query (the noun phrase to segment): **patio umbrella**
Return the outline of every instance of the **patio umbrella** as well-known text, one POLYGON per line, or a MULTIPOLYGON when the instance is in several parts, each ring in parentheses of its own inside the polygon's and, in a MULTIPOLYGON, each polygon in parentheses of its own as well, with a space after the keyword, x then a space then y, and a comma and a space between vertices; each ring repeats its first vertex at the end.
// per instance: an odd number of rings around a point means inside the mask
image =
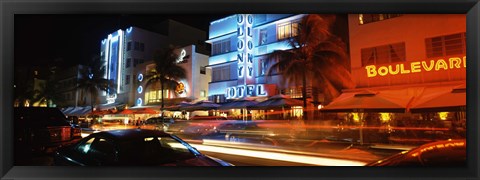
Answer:
POLYGON ((366 91, 357 92, 353 93, 344 93, 337 98, 331 103, 320 110, 326 112, 355 112, 359 111, 366 112, 405 112, 407 109, 408 104, 409 104, 413 97, 412 95, 404 94, 396 94, 396 92, 375 92, 366 90, 366 91))
POLYGON ((220 107, 220 105, 212 102, 210 101, 199 101, 199 102, 192 104, 192 105, 181 108, 180 109, 180 110, 193 111, 204 111, 216 109, 219 107, 220 107))
POLYGON ((221 109, 239 109, 251 107, 257 104, 258 102, 253 100, 247 99, 239 99, 237 100, 223 104, 218 108, 221 109))
POLYGON ((160 112, 155 110, 154 109, 148 108, 138 108, 140 109, 131 110, 136 114, 157 114, 160 112))
POLYGON ((76 108, 74 107, 66 107, 68 108, 64 108, 60 110, 66 115, 70 115, 70 112, 74 110, 76 108))
POLYGON ((465 85, 457 87, 448 89, 434 93, 425 93, 416 101, 412 105, 410 109, 411 113, 430 112, 454 111, 460 111, 465 109, 466 105, 466 89, 465 85))
POLYGON ((253 106, 250 107, 253 109, 265 109, 280 108, 296 106, 301 106, 303 105, 303 101, 295 99, 289 98, 291 97, 284 95, 280 94, 271 97, 268 99, 253 106))
POLYGON ((184 108, 188 106, 193 105, 191 103, 183 101, 184 102, 179 103, 181 104, 166 107, 163 109, 170 111, 181 111, 181 108, 184 108))
POLYGON ((134 114, 136 113, 132 110, 128 109, 125 109, 118 113, 119 114, 127 115, 130 114, 134 114))

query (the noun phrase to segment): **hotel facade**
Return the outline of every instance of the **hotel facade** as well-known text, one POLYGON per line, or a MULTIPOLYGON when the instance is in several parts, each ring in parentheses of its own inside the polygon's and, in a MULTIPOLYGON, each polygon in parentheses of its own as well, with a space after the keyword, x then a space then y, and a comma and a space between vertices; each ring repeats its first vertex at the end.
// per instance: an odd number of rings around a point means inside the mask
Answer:
MULTIPOLYGON (((110 34, 106 38, 101 41, 101 58, 105 63, 106 68, 105 79, 113 80, 116 83, 115 92, 101 92, 101 102, 100 109, 109 109, 121 106, 132 107, 138 107, 150 105, 154 105, 160 101, 160 96, 153 92, 160 91, 158 86, 144 88, 144 83, 143 78, 148 70, 154 67, 153 58, 154 52, 170 45, 178 46, 183 45, 183 47, 176 50, 179 56, 190 56, 183 62, 179 62, 180 66, 184 67, 188 75, 187 79, 181 81, 184 86, 184 93, 180 93, 180 98, 187 98, 188 100, 201 99, 202 95, 206 98, 208 90, 203 84, 208 84, 210 72, 206 70, 208 56, 201 54, 202 50, 198 50, 196 44, 203 36, 205 32, 182 24, 174 21, 169 20, 162 23, 162 27, 166 29, 168 35, 160 34, 136 27, 130 27, 124 30, 121 29, 110 34), (181 36, 181 34, 170 32, 177 28, 195 35, 194 37, 187 36, 177 37, 181 40, 177 42, 175 36, 181 36), (193 71, 200 75, 201 69, 205 70, 203 76, 193 75, 193 71), (185 47, 187 43, 191 45, 185 47)), ((166 98, 174 98, 171 93, 165 93, 166 98)))

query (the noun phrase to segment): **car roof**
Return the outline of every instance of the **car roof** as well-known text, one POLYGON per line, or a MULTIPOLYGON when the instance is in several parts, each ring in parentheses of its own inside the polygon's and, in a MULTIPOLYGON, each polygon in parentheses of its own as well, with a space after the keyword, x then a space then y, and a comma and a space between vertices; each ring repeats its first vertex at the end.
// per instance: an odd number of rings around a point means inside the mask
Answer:
POLYGON ((121 141, 125 141, 142 138, 155 136, 159 137, 163 137, 170 136, 170 135, 162 131, 157 130, 139 129, 126 129, 122 130, 117 130, 105 131, 99 132, 94 134, 98 136, 103 136, 111 138, 115 140, 121 141))

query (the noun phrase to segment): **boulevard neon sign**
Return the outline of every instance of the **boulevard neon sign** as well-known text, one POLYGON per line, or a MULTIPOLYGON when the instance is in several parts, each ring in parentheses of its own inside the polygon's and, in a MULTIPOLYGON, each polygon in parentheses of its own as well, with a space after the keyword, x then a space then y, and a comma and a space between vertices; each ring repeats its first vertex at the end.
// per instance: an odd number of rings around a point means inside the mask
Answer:
POLYGON ((410 65, 406 64, 398 64, 385 66, 381 66, 371 65, 365 66, 367 77, 375 77, 379 75, 381 76, 392 75, 404 74, 419 73, 423 71, 427 72, 432 71, 438 71, 452 69, 466 68, 466 56, 464 56, 463 59, 459 57, 452 57, 447 60, 443 59, 426 61, 420 61, 410 62, 410 65))

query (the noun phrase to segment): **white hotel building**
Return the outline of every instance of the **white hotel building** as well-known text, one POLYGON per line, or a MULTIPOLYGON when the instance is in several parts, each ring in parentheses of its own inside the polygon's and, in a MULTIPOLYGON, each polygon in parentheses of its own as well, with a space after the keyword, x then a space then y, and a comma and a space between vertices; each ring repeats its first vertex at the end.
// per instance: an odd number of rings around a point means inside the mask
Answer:
MULTIPOLYGON (((208 91, 207 85, 210 80, 210 71, 205 69, 208 64, 208 55, 202 51, 201 47, 194 45, 206 36, 205 32, 177 22, 169 20, 163 23, 162 26, 167 31, 167 35, 160 34, 135 27, 130 27, 124 30, 119 30, 110 34, 101 41, 101 59, 106 62, 106 71, 105 78, 112 80, 116 83, 115 92, 106 93, 102 92, 101 103, 101 109, 108 109, 125 105, 129 107, 140 106, 147 106, 159 104, 160 99, 158 90, 153 87, 145 88, 142 81, 144 76, 148 69, 154 67, 153 60, 154 51, 167 47, 171 44, 182 47, 177 50, 179 55, 184 54, 190 56, 187 60, 181 64, 186 70, 188 77, 181 81, 185 88, 184 93, 179 97, 189 101, 202 99, 206 99, 208 91), (184 32, 179 34, 175 29, 183 29, 184 32)), ((167 98, 176 99, 171 93, 166 93, 167 98)))

